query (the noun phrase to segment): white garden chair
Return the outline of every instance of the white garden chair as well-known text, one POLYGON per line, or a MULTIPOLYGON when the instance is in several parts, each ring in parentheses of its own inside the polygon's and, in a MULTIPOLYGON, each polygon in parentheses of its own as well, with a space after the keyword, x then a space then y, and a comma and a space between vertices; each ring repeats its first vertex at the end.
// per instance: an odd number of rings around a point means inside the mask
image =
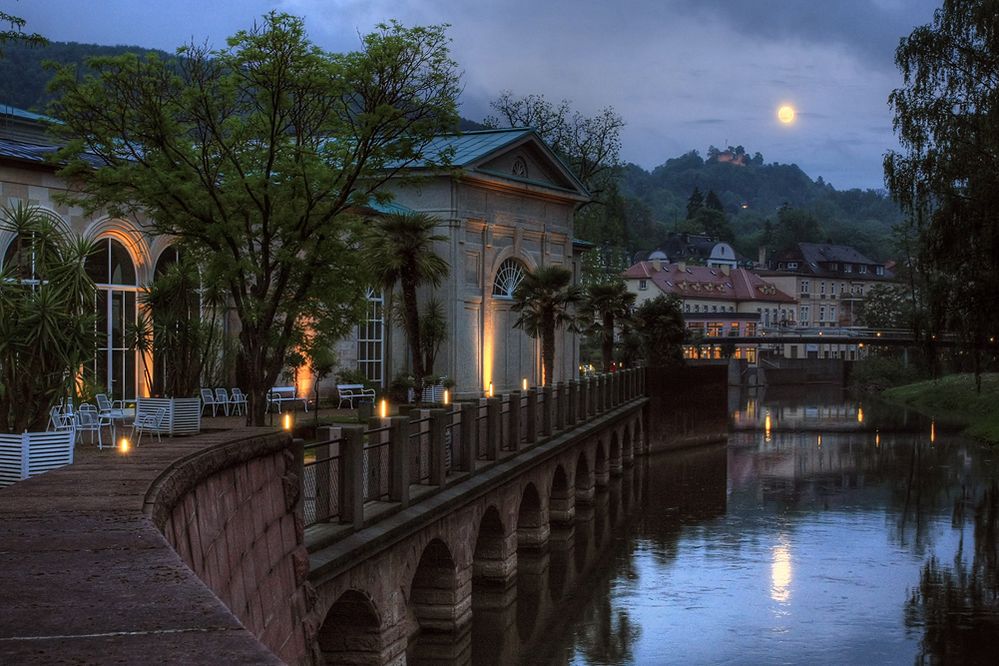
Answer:
POLYGON ((218 406, 224 409, 224 413, 227 417, 229 413, 230 400, 227 392, 225 388, 215 388, 215 401, 218 406))
POLYGON ((54 406, 50 408, 50 417, 47 431, 59 431, 72 429, 74 425, 72 415, 62 413, 61 406, 54 406))
MULTIPOLYGON (((81 405, 75 414, 75 429, 78 435, 84 432, 96 433, 98 441, 99 449, 103 450, 103 444, 102 431, 104 427, 111 429, 112 425, 110 418, 102 415, 91 405, 81 405)), ((93 436, 91 433, 90 441, 91 445, 93 441, 93 436)))
POLYGON ((246 415, 248 407, 247 408, 248 403, 247 398, 239 388, 233 388, 230 395, 229 400, 232 407, 232 412, 234 415, 240 413, 240 409, 243 415, 246 415))
POLYGON ((138 411, 132 425, 131 434, 135 445, 138 445, 143 432, 155 432, 158 442, 161 442, 161 435, 163 423, 166 419, 167 411, 165 407, 159 407, 154 410, 144 411, 138 411))
POLYGON ((212 417, 216 416, 216 411, 217 403, 211 388, 201 388, 200 393, 202 404, 202 412, 203 414, 206 407, 211 406, 212 410, 212 417))

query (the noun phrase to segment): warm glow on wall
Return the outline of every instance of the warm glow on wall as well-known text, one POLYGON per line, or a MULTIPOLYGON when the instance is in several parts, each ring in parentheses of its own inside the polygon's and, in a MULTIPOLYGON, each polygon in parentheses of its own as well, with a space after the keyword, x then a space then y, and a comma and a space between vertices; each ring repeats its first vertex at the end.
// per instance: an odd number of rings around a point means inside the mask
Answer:
POLYGON ((296 396, 300 398, 307 398, 311 396, 313 391, 315 382, 312 373, 304 367, 299 369, 296 375, 296 396))
POLYGON ((880 445, 880 435, 878 431, 876 431, 875 443, 878 448, 880 445))
POLYGON ((931 422, 930 437, 930 441, 931 443, 935 443, 936 438, 935 425, 935 420, 931 422))
POLYGON ((481 352, 482 356, 482 387, 485 392, 493 380, 493 362, 494 342, 491 322, 487 321, 485 325, 481 352))
POLYGON ((858 407, 857 418, 858 423, 863 423, 864 419, 864 413, 862 407, 858 407))
POLYGON ((768 411, 765 416, 764 424, 765 432, 765 441, 770 443, 771 439, 771 426, 772 428, 771 417, 768 411))

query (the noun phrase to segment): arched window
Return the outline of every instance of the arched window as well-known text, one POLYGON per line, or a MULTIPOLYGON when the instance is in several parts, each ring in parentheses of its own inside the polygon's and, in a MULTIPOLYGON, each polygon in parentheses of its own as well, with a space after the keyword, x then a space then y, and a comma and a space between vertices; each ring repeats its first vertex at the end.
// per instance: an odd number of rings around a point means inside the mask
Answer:
POLYGON ((524 277, 525 273, 523 264, 513 258, 507 258, 501 265, 495 277, 492 294, 494 298, 499 298, 512 299, 515 291, 524 277))
MULTIPOLYGON (((6 268, 12 265, 17 265, 16 275, 22 282, 31 283, 40 279, 37 273, 40 260, 40 252, 46 251, 50 253, 60 251, 55 246, 37 244, 35 235, 33 231, 29 236, 25 237, 21 234, 14 234, 4 251, 0 268, 6 268)), ((62 235, 56 218, 44 211, 37 211, 38 215, 42 217, 42 223, 51 226, 57 235, 62 235)), ((56 257, 58 264, 58 255, 56 257)))
POLYGON ((98 287, 96 308, 98 340, 93 379, 100 389, 105 389, 112 399, 133 400, 136 396, 136 352, 129 343, 128 332, 136 324, 136 307, 137 283, 135 267, 127 248, 114 238, 102 238, 97 241, 95 250, 86 261, 86 270, 98 287))
POLYGON ((154 278, 160 277, 173 265, 179 261, 180 255, 179 251, 173 246, 169 246, 161 253, 155 265, 154 272, 154 278))

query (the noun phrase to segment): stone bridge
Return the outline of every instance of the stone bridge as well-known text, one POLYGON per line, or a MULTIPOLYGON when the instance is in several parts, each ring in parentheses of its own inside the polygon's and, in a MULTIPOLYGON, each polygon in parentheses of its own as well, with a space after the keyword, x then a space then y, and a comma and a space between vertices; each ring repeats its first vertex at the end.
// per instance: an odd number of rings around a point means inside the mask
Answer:
POLYGON ((639 373, 626 371, 609 377, 484 400, 481 405, 463 405, 450 412, 438 410, 371 423, 365 446, 358 430, 345 429, 336 442, 321 445, 316 465, 334 465, 333 471, 306 468, 307 487, 306 504, 338 505, 340 531, 318 524, 306 530, 310 556, 309 580, 315 591, 306 634, 314 636, 311 660, 318 663, 375 664, 454 659, 466 647, 472 613, 495 610, 516 580, 519 561, 535 567, 553 535, 563 534, 581 512, 590 516, 597 493, 631 467, 636 456, 646 453, 644 379, 639 373), (371 472, 385 466, 373 458, 379 432, 389 433, 389 484, 374 480, 371 472), (391 444, 421 439, 418 423, 426 424, 423 456, 400 455, 391 444), (327 486, 340 490, 334 501, 322 495, 327 486), (387 502, 374 499, 379 492, 389 495, 387 502), (417 431, 407 438, 407 428, 417 431))

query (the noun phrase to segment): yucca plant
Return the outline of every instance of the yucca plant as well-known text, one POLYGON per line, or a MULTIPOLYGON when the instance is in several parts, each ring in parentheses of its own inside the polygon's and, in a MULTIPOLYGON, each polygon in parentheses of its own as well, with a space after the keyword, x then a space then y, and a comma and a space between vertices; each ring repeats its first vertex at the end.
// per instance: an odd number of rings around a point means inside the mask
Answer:
POLYGON ((3 433, 45 429, 49 408, 70 392, 80 373, 93 359, 97 342, 95 305, 96 287, 85 271, 85 261, 94 249, 94 242, 61 230, 55 221, 36 207, 19 204, 0 210, 0 228, 15 235, 0 271, 0 426, 3 433))

